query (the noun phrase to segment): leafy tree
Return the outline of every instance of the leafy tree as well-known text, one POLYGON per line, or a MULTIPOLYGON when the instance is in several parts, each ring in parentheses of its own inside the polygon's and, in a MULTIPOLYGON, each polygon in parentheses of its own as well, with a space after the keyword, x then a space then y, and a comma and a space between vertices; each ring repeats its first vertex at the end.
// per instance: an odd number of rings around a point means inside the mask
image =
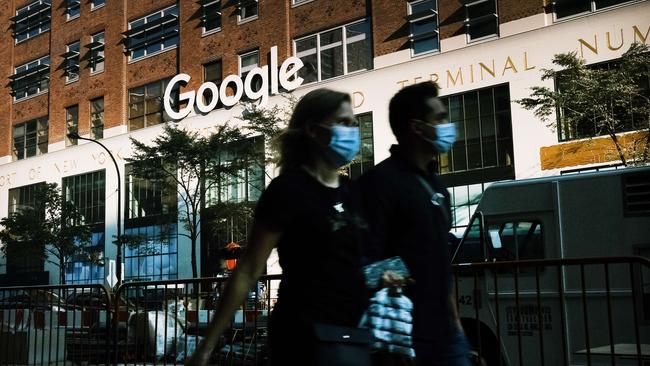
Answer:
POLYGON ((156 181, 164 185, 163 189, 168 189, 174 192, 178 191, 179 202, 178 217, 188 234, 180 233, 191 241, 191 264, 193 276, 198 278, 197 257, 197 243, 201 234, 201 210, 205 205, 205 191, 218 186, 223 176, 236 176, 245 164, 244 159, 236 157, 228 160, 227 164, 223 161, 228 152, 228 145, 241 140, 246 136, 240 129, 228 125, 216 126, 208 135, 180 128, 173 124, 166 124, 161 135, 157 136, 149 146, 132 138, 133 152, 131 157, 126 159, 132 166, 133 175, 139 178, 156 181))
POLYGON ((80 212, 74 204, 64 200, 56 183, 46 183, 38 186, 35 192, 35 200, 36 204, 32 207, 26 206, 21 208, 0 220, 0 241, 5 244, 2 248, 2 252, 6 257, 8 250, 13 255, 24 257, 36 257, 58 266, 61 285, 65 283, 65 267, 66 261, 74 259, 100 263, 100 253, 86 251, 84 247, 90 243, 91 231, 88 225, 84 225, 84 219, 80 212))
POLYGON ((553 62, 560 70, 542 69, 542 80, 555 80, 558 86, 557 90, 540 86, 533 87, 530 97, 515 101, 526 109, 535 111, 535 115, 543 120, 553 129, 566 129, 570 131, 589 131, 588 136, 574 136, 579 137, 609 136, 614 144, 619 158, 625 166, 630 159, 635 163, 643 164, 650 161, 650 92, 648 86, 650 75, 650 54, 647 44, 634 43, 611 68, 587 66, 584 59, 579 58, 576 52, 555 55, 553 62), (644 131, 631 145, 626 145, 617 134, 632 129, 631 118, 635 120, 636 129, 644 131), (554 118, 557 111, 559 118, 554 118))

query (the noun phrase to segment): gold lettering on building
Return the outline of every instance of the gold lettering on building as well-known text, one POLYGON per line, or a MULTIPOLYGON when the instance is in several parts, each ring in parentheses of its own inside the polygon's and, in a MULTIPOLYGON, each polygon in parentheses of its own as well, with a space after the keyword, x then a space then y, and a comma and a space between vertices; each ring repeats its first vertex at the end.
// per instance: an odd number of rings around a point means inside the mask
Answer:
POLYGON ((470 83, 473 83, 474 81, 474 65, 472 64, 470 64, 470 83))
POLYGON ((365 101, 365 97, 363 93, 359 91, 356 91, 352 93, 353 104, 353 108, 357 108, 361 107, 364 103, 365 101))
POLYGON ((647 43, 647 40, 650 33, 650 26, 648 26, 648 28, 644 35, 642 34, 640 29, 635 25, 634 27, 633 25, 634 37, 634 41, 639 43, 639 39, 641 43, 647 43), (638 36, 638 41, 637 39, 638 36))
POLYGON ((400 85, 400 89, 404 88, 406 85, 404 84, 408 83, 408 80, 403 80, 399 81, 396 83, 400 85))
POLYGON ((621 29, 620 32, 620 45, 619 45, 616 47, 614 47, 611 43, 611 37, 610 32, 606 32, 606 36, 608 48, 611 50, 617 50, 623 47, 624 42, 624 38, 623 29, 621 29))
POLYGON ((594 35, 594 44, 593 46, 583 39, 581 38, 577 40, 580 44, 581 57, 585 58, 584 57, 584 47, 586 47, 590 50, 595 54, 598 54, 598 50, 597 37, 598 36, 594 35))
POLYGON ((493 78, 496 77, 495 70, 495 62, 493 58, 492 63, 492 69, 491 69, 486 65, 482 62, 479 62, 480 69, 481 75, 481 80, 485 79, 484 78, 484 71, 485 71, 490 74, 493 78))
POLYGON ((446 71, 447 77, 447 87, 449 87, 450 81, 453 83, 453 86, 457 86, 456 85, 459 79, 460 81, 460 86, 464 85, 463 77, 462 73, 462 69, 459 67, 457 70, 456 77, 454 78, 449 70, 446 71))
POLYGON ((432 73, 428 76, 430 76, 430 81, 435 82, 433 83, 437 83, 439 80, 439 75, 436 73, 432 73))
POLYGON ((505 75, 506 71, 506 70, 510 69, 514 71, 514 73, 516 73, 518 72, 513 61, 512 60, 510 56, 508 56, 504 65, 503 71, 502 72, 502 76, 505 75))
POLYGON ((419 82, 421 79, 422 81, 422 77, 418 76, 414 78, 413 83, 415 84, 419 82))
POLYGON ((530 70, 535 69, 535 66, 529 66, 528 61, 528 57, 527 52, 524 52, 524 71, 526 71, 530 70))

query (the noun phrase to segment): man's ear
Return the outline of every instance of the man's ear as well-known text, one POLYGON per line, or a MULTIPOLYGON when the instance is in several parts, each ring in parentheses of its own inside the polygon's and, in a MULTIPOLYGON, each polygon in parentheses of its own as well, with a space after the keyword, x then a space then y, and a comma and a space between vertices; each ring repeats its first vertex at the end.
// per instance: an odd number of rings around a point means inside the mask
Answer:
POLYGON ((424 134, 419 126, 420 124, 413 120, 410 120, 406 123, 408 123, 408 130, 413 134, 418 136, 422 136, 424 134))

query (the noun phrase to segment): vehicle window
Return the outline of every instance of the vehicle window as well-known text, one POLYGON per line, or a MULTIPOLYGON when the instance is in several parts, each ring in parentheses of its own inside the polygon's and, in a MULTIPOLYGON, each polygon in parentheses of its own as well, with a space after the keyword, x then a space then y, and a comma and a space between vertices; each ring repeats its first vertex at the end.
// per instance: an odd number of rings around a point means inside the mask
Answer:
POLYGON ((481 215, 475 215, 472 219, 457 249, 455 258, 452 257, 454 263, 466 263, 483 262, 485 257, 481 238, 482 224, 481 215))
POLYGON ((518 221, 516 222, 508 222, 489 226, 489 230, 493 244, 491 249, 494 259, 502 261, 513 260, 544 259, 544 250, 542 232, 542 224, 538 221, 518 221), (497 232, 500 245, 496 243, 497 232))

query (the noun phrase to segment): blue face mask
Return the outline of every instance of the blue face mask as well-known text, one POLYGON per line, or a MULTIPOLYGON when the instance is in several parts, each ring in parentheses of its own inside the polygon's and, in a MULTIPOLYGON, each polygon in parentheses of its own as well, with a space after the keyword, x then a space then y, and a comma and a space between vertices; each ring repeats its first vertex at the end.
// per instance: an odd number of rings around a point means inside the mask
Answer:
POLYGON ((358 127, 352 127, 337 125, 336 125, 326 127, 331 130, 332 134, 329 147, 334 154, 334 163, 339 167, 347 164, 353 160, 359 152, 360 146, 360 132, 358 127))
POLYGON ((452 147, 456 139, 456 123, 447 123, 430 126, 434 128, 436 135, 437 136, 433 139, 424 138, 427 142, 431 143, 438 153, 444 153, 449 151, 452 147))

